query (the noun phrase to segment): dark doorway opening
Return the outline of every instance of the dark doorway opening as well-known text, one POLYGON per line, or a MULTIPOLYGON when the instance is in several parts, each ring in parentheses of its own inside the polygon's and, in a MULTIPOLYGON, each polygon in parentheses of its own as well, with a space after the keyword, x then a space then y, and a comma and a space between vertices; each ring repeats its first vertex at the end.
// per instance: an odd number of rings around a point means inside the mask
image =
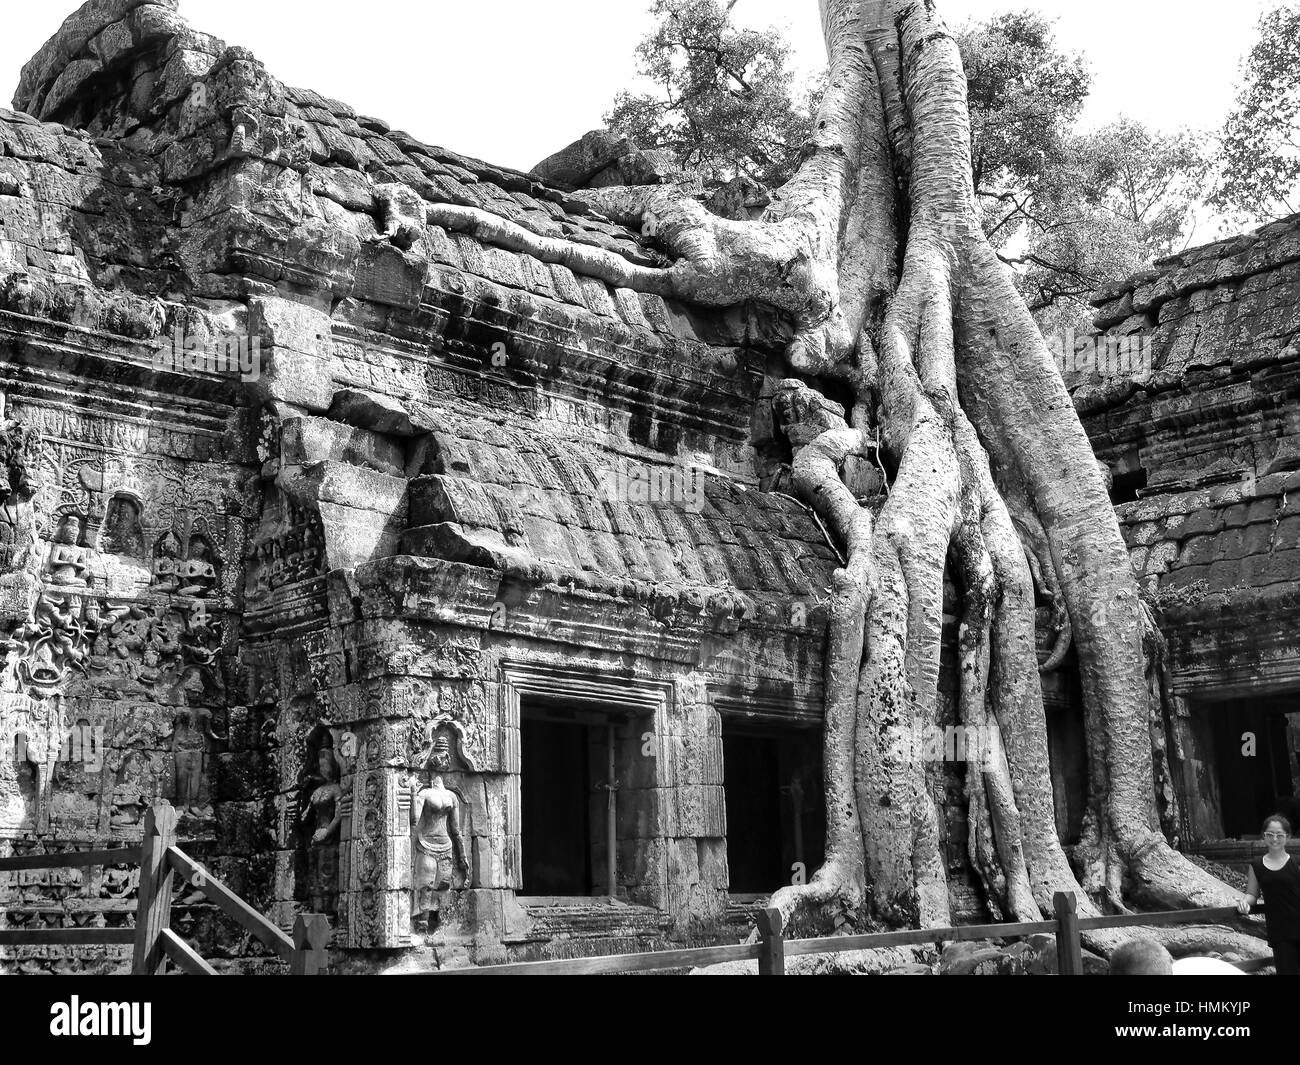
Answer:
POLYGON ((731 894, 767 894, 800 874, 809 879, 823 861, 825 843, 821 755, 818 733, 811 729, 769 729, 723 724, 724 785, 727 816, 727 850, 731 894))
POLYGON ((1298 737, 1295 728, 1288 728, 1288 712, 1295 709, 1294 699, 1255 698, 1208 705, 1204 708, 1215 750, 1223 830, 1227 838, 1254 838, 1260 835, 1263 818, 1275 811, 1294 817, 1296 812, 1296 761, 1292 746, 1298 737))
POLYGON ((1113 474, 1110 495, 1112 504, 1116 506, 1135 501, 1139 498, 1140 491, 1146 488, 1148 483, 1148 473, 1143 469, 1139 468, 1130 472, 1117 472, 1113 474))
POLYGON ((589 810, 592 785, 590 770, 591 727, 581 724, 553 720, 524 711, 521 715, 521 837, 523 894, 535 896, 585 896, 593 894, 592 840, 589 810))
MULTIPOLYGON (((1061 670, 1044 678, 1044 697, 1050 773, 1052 782, 1056 828, 1062 843, 1067 846, 1076 845, 1081 840, 1087 801, 1088 763, 1083 696, 1077 667, 1061 670)), ((1077 662, 1072 651, 1067 662, 1077 662)))

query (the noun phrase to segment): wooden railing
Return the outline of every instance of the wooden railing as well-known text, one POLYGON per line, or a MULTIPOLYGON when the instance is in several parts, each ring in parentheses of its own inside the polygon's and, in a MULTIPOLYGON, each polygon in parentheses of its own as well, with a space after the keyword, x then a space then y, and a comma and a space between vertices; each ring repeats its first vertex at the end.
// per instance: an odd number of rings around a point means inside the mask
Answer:
MULTIPOLYGON (((140 864, 140 874, 135 929, 0 929, 0 947, 23 945, 133 945, 133 974, 162 975, 168 961, 190 975, 217 975, 214 969, 170 927, 170 914, 176 873, 287 963, 294 975, 318 975, 326 969, 329 922, 325 915, 299 915, 291 939, 176 845, 176 812, 169 804, 157 804, 148 813, 141 847, 0 858, 0 873, 38 869, 81 868, 99 865, 140 864)), ((1241 920, 1235 906, 1080 918, 1074 893, 1056 894, 1053 920, 977 925, 797 940, 783 938, 779 910, 768 908, 757 912, 758 942, 744 944, 438 970, 427 975, 488 975, 607 974, 690 968, 735 961, 757 961, 760 975, 785 975, 785 959, 791 957, 1050 934, 1056 937, 1059 974, 1078 975, 1083 973, 1082 936, 1085 931, 1241 920)), ((1243 972, 1257 971, 1273 963, 1270 959, 1255 959, 1237 964, 1243 972)))
POLYGON ((287 963, 293 975, 319 975, 325 970, 330 929, 327 917, 317 914, 298 916, 292 938, 250 906, 176 845, 177 811, 164 802, 148 810, 140 847, 0 858, 0 873, 42 869, 83 868, 101 865, 140 865, 140 875, 134 928, 0 929, 0 946, 72 946, 133 945, 132 973, 138 975, 162 975, 169 962, 191 975, 217 975, 216 970, 171 928, 171 907, 176 874, 287 963))
MULTIPOLYGON (((978 925, 787 941, 782 935, 780 911, 770 907, 756 913, 759 942, 735 945, 437 970, 429 975, 581 975, 626 973, 688 968, 728 962, 757 960, 760 975, 785 975, 785 959, 790 957, 873 950, 888 947, 938 945, 951 942, 1014 938, 1046 933, 1056 937, 1059 974, 1080 976, 1083 972, 1082 932, 1098 929, 1159 926, 1242 919, 1235 907, 1169 911, 1117 916, 1079 917, 1074 893, 1058 893, 1054 900, 1054 919, 1045 921, 978 925)), ((1270 959, 1256 959, 1237 964, 1243 972, 1257 971, 1273 963, 1270 959)))

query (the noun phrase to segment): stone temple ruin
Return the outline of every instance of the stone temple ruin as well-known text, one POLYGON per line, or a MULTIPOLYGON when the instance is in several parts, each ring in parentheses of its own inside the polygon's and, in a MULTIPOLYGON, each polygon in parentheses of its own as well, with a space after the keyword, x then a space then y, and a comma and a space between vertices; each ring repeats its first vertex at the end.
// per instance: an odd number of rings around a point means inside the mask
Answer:
MULTIPOLYGON (((736 941, 761 898, 820 864, 822 674, 829 578, 841 559, 812 513, 789 495, 789 444, 772 411, 787 324, 763 308, 702 309, 596 279, 569 246, 631 265, 667 265, 654 237, 610 224, 583 202, 583 187, 666 179, 664 160, 596 134, 524 175, 430 146, 313 92, 283 86, 249 53, 185 26, 173 0, 90 0, 24 68, 12 111, 0 110, 0 377, 5 496, 0 507, 0 740, 0 855, 138 841, 144 810, 161 797, 177 808, 186 849, 282 926, 304 911, 330 915, 336 966, 375 970, 409 954, 427 964, 464 964, 736 941)), ((1165 825, 1185 846, 1257 833, 1256 817, 1300 788, 1291 693, 1300 687, 1300 407, 1300 221, 1184 255, 1100 300, 1099 324, 1112 335, 1151 337, 1152 366, 1070 376, 1167 638, 1169 724, 1157 726, 1165 825), (1245 731, 1258 734, 1257 758, 1241 762, 1245 731)), ((19 928, 123 925, 132 914, 132 875, 112 870, 11 875, 0 886, 0 921, 19 928)), ((1069 658, 1046 675, 1060 831, 1075 838, 1085 789, 1081 716, 1069 658)), ((204 903, 181 892, 173 919, 204 956, 250 972, 266 966, 204 903)), ((933 766, 948 795, 948 861, 972 917, 984 907, 968 867, 959 757, 933 766)), ((0 951, 0 968, 25 972, 121 969, 115 948, 38 948, 0 951)), ((761 206, 750 189, 715 190, 713 208, 743 218, 761 206)), ((881 479, 870 466, 846 472, 861 497, 880 493, 881 479)), ((1042 660, 1052 655, 1051 609, 1043 608, 1042 660)))
POLYGON ((1140 583, 1158 610, 1171 677, 1163 698, 1171 714, 1155 748, 1167 751, 1166 805, 1178 838, 1188 849, 1227 858, 1241 857, 1246 848, 1201 847, 1205 841, 1259 837, 1261 819, 1278 809, 1300 824, 1300 458, 1300 221, 1299 215, 1249 235, 1188 251, 1094 299, 1101 339, 1141 335, 1149 363, 1075 388, 1074 397, 1099 459, 1112 471, 1112 493, 1140 583))

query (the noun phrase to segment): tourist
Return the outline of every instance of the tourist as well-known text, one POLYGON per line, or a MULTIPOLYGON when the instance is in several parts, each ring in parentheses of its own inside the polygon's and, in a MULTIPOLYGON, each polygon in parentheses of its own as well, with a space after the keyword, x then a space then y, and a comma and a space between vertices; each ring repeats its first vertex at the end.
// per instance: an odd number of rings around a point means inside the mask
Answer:
POLYGON ((1110 958, 1110 975, 1171 975, 1173 971, 1173 961, 1167 950, 1159 943, 1150 939, 1141 939, 1128 942, 1119 947, 1110 958))
POLYGON ((1247 914, 1262 895, 1266 904, 1265 911, 1268 940, 1273 951, 1278 975, 1300 975, 1300 867, 1286 849, 1292 829, 1290 822, 1282 815, 1272 815, 1264 822, 1263 835, 1267 848, 1266 853, 1251 863, 1246 894, 1239 904, 1240 913, 1247 914))

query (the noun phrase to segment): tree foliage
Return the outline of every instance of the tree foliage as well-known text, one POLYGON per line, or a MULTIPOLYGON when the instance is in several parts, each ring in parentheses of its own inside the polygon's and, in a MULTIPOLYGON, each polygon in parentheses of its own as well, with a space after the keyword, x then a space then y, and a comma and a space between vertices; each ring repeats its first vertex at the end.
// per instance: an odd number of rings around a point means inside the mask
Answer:
POLYGON ((1088 316, 1087 297, 1103 285, 1117 282, 1187 245, 1192 233, 1199 190, 1209 168, 1201 139, 1192 133, 1159 134, 1130 119, 1123 117, 1101 129, 1071 138, 1059 169, 1046 176, 1038 193, 1033 217, 1027 220, 1024 252, 1004 258, 1023 268, 1019 284, 1044 327, 1075 325, 1088 316))
POLYGON ((976 188, 984 199, 1004 203, 1004 211, 1015 211, 1014 204, 998 195, 1006 190, 1030 194, 1043 176, 1061 163, 1073 128, 1091 88, 1091 76, 1082 56, 1064 54, 1057 46, 1050 21, 1032 12, 996 15, 988 22, 964 27, 958 38, 968 82, 968 99, 972 128, 972 158, 976 188))
POLYGON ((1222 172, 1210 202, 1215 207, 1257 221, 1268 221, 1300 210, 1300 77, 1300 7, 1285 4, 1264 15, 1259 22, 1260 38, 1243 63, 1243 78, 1234 110, 1229 115, 1222 134, 1222 172))
MULTIPOLYGON (((1207 167, 1203 143, 1191 133, 1159 134, 1126 117, 1088 134, 1075 131, 1093 82, 1086 58, 1061 48, 1050 19, 1027 11, 997 15, 986 22, 967 25, 957 35, 968 83, 973 173, 984 227, 1045 330, 1086 325, 1090 317, 1087 298, 1100 287, 1121 280, 1187 243, 1207 167)), ((741 29, 730 20, 737 0, 655 0, 651 10, 657 25, 638 47, 639 73, 655 85, 653 92, 620 92, 605 122, 644 148, 669 150, 681 168, 716 182, 743 175, 775 188, 795 171, 809 134, 821 86, 800 87, 790 68, 790 49, 778 31, 741 29)))
POLYGON ((638 74, 654 84, 654 92, 620 92, 605 120, 611 129, 629 136, 640 148, 669 150, 684 170, 700 174, 706 181, 727 181, 742 175, 769 186, 780 186, 794 171, 811 128, 818 90, 800 86, 790 66, 790 47, 776 29, 754 30, 735 26, 730 17, 737 0, 724 5, 717 0, 655 0, 651 10, 657 26, 638 46, 638 74))
POLYGON ((958 36, 967 75, 972 127, 972 165, 985 229, 1005 261, 1015 268, 1019 286, 1044 328, 1084 323, 1088 316, 1086 298, 1099 287, 1132 274, 1155 258, 1172 253, 1186 241, 1206 163, 1201 143, 1192 133, 1158 134, 1125 117, 1091 133, 1076 133, 1075 127, 1092 85, 1085 58, 1061 51, 1049 20, 1031 12, 998 15, 986 23, 966 27, 958 36))

